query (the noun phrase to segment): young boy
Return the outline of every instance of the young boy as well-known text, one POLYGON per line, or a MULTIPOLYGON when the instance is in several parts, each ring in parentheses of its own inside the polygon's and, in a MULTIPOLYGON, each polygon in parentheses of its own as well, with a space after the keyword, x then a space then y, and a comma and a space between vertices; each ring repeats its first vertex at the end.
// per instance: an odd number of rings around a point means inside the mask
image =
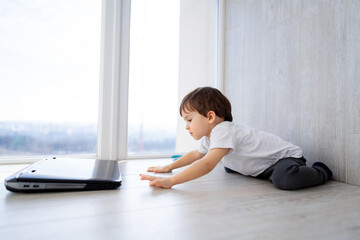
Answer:
POLYGON ((306 160, 303 156, 300 148, 272 134, 255 130, 232 122, 231 105, 229 101, 219 90, 209 87, 203 87, 194 90, 184 97, 180 106, 180 114, 186 122, 186 129, 195 140, 201 139, 201 144, 199 148, 188 153, 169 165, 157 167, 149 167, 147 172, 164 173, 184 166, 191 165, 186 169, 168 178, 140 174, 142 180, 150 180, 150 186, 166 188, 198 178, 210 172, 222 159, 226 172, 237 173, 263 179, 269 179, 277 189, 292 190, 324 184, 332 178, 332 172, 324 163, 316 162, 311 168, 305 165, 306 160))

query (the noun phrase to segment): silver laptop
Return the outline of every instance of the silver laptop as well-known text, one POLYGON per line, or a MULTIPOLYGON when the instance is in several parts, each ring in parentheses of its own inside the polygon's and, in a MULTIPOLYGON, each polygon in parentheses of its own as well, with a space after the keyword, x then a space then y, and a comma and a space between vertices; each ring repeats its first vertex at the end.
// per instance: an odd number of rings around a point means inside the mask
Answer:
POLYGON ((6 178, 4 183, 6 188, 10 191, 17 192, 37 192, 60 191, 69 191, 96 190, 115 189, 120 187, 122 179, 119 167, 117 161, 108 160, 86 159, 81 159, 59 158, 54 157, 50 158, 47 158, 33 164, 21 170, 6 178))

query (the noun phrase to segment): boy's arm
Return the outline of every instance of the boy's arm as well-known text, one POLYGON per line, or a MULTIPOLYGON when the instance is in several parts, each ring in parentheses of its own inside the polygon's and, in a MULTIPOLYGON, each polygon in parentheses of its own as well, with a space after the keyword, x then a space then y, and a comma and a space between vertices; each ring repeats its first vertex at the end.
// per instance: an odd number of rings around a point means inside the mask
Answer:
POLYGON ((197 160, 198 160, 204 157, 205 155, 206 154, 201 154, 198 150, 194 150, 186 154, 180 158, 169 165, 168 165, 171 170, 179 168, 191 164, 197 160))
POLYGON ((160 173, 161 172, 170 172, 175 169, 185 166, 186 166, 201 158, 205 156, 205 154, 201 154, 198 150, 194 150, 186 154, 177 160, 170 164, 165 166, 161 166, 149 167, 147 171, 150 172, 160 173))
POLYGON ((207 174, 212 171, 222 158, 224 157, 228 150, 227 148, 217 148, 215 149, 211 149, 205 157, 193 163, 193 164, 183 171, 171 177, 171 184, 174 185, 186 182, 200 177, 207 174))
POLYGON ((229 149, 223 148, 218 148, 216 149, 211 149, 205 157, 195 162, 185 170, 169 178, 158 177, 147 175, 140 174, 142 180, 149 180, 151 186, 170 188, 174 185, 186 182, 200 177, 208 173, 213 170, 220 160, 224 157, 228 150, 229 149))

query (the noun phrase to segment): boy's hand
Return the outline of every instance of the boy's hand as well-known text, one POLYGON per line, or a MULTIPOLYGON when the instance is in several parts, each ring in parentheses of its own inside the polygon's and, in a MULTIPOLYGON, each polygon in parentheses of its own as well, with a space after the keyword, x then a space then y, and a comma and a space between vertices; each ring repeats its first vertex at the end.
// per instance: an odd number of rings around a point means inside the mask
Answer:
POLYGON ((140 174, 141 180, 147 180, 151 181, 149 183, 150 186, 158 187, 170 189, 173 185, 171 182, 171 178, 167 178, 151 176, 151 175, 140 174))
POLYGON ((147 172, 164 173, 167 173, 173 171, 167 166, 152 166, 154 167, 149 167, 147 170, 147 172))

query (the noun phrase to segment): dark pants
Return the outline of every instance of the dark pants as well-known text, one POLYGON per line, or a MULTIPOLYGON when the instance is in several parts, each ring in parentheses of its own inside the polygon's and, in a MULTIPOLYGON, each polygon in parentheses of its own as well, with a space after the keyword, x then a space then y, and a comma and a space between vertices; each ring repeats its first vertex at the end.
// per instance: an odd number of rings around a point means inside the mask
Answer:
MULTIPOLYGON (((327 182, 329 177, 326 171, 319 167, 310 167, 306 166, 306 160, 304 157, 300 158, 290 158, 282 158, 273 165, 268 168, 262 173, 255 178, 264 179, 269 179, 273 184, 276 188, 283 190, 292 190, 315 186, 323 184, 327 182)), ((230 169, 224 169, 228 172, 235 172, 230 169)))

